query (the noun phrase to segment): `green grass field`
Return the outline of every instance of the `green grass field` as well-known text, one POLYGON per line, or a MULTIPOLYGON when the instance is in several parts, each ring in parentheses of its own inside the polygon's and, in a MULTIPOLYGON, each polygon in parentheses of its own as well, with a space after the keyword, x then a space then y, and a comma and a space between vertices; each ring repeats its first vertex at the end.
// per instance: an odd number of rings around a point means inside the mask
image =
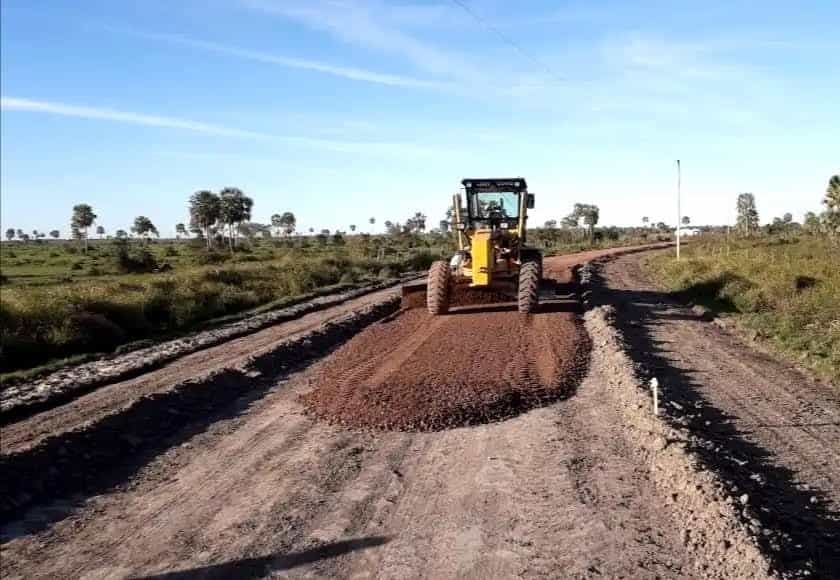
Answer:
POLYGON ((137 340, 171 336, 186 332, 215 319, 269 305, 278 306, 290 300, 325 288, 356 286, 366 282, 395 277, 404 271, 426 269, 433 259, 448 252, 448 240, 432 236, 413 236, 398 240, 374 240, 358 237, 325 243, 309 240, 251 240, 233 254, 221 249, 208 253, 199 241, 130 242, 120 258, 120 244, 109 240, 92 242, 86 255, 72 242, 10 243, 0 244, 3 284, 0 288, 0 323, 3 327, 1 373, 34 367, 53 361, 96 352, 109 352, 121 345, 137 340))
POLYGON ((685 248, 683 261, 676 262, 672 255, 661 255, 647 261, 649 269, 671 290, 678 292, 685 298, 705 305, 718 312, 731 313, 746 331, 795 361, 814 370, 821 376, 840 383, 840 245, 826 237, 802 236, 798 237, 763 237, 744 239, 713 238, 690 244, 685 248))

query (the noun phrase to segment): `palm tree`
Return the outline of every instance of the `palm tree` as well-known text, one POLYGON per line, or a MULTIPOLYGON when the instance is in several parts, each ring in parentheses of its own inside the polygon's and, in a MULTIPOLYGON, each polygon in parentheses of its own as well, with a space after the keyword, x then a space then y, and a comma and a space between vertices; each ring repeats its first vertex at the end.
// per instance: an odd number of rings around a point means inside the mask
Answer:
POLYGON ((201 190, 196 192, 190 197, 189 206, 189 210, 191 218, 191 225, 196 230, 203 233, 205 237, 208 249, 212 248, 212 242, 211 229, 220 216, 220 199, 218 195, 206 190, 201 190))
POLYGON ((827 207, 824 218, 830 232, 834 234, 840 233, 840 175, 834 175, 830 178, 823 203, 827 207))
POLYGON ((352 224, 348 226, 351 232, 355 232, 356 228, 356 225, 352 224))
POLYGON ((175 228, 176 234, 176 238, 180 238, 180 236, 189 237, 189 234, 186 228, 184 223, 178 223, 175 228))
POLYGON ((80 235, 84 241, 84 251, 87 252, 88 246, 88 229, 98 217, 93 211, 91 206, 87 204, 77 204, 73 209, 73 213, 71 219, 71 228, 80 235))
POLYGON ((96 232, 100 239, 104 236, 106 232, 105 228, 101 225, 100 225, 96 227, 96 232))
POLYGON ((8 228, 5 233, 7 240, 10 241, 15 237, 15 229, 13 228, 8 228))
POLYGON ((139 216, 134 219, 134 224, 131 229, 135 234, 142 237, 147 241, 149 234, 152 234, 159 238, 159 234, 157 229, 148 217, 144 216, 139 216))
POLYGON ((370 217, 368 221, 371 226, 371 232, 372 232, 374 228, 373 227, 376 221, 375 217, 370 217))
POLYGON ((643 216, 645 217, 642 217, 643 226, 645 227, 649 227, 648 226, 650 219, 648 216, 643 216))
POLYGON ((55 239, 58 239, 60 236, 60 231, 56 229, 50 231, 50 236, 55 239))
POLYGON ((233 187, 225 187, 219 194, 220 203, 219 210, 219 221, 228 227, 229 239, 229 245, 231 253, 234 251, 235 240, 238 227, 242 222, 250 220, 253 204, 253 200, 245 195, 240 189, 233 187))
POLYGON ((756 206, 755 198, 752 193, 740 193, 737 199, 737 225, 742 234, 749 235, 759 227, 759 217, 756 206))

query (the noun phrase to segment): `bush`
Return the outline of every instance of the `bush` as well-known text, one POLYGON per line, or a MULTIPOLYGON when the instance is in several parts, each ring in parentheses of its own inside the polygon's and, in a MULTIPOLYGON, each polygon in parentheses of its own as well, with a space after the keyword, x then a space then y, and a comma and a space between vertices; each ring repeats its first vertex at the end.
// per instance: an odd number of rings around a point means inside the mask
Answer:
POLYGON ((385 266, 379 270, 378 275, 379 279, 388 279, 396 277, 396 273, 393 268, 389 266, 385 266))
POLYGON ((216 269, 205 272, 203 276, 204 280, 226 284, 241 285, 245 280, 243 273, 234 269, 216 269))
POLYGON ((431 265, 437 258, 431 254, 428 250, 417 252, 412 254, 407 261, 407 265, 410 270, 425 270, 429 269, 431 265))
POLYGON ((197 264, 202 265, 220 264, 230 259, 229 254, 210 250, 211 251, 203 250, 198 255, 195 260, 197 264))
POLYGON ((119 270, 124 273, 146 273, 153 272, 158 269, 159 265, 157 260, 154 255, 146 247, 132 248, 126 240, 119 240, 115 246, 116 250, 116 259, 119 270))
POLYGON ((96 351, 111 351, 126 340, 126 334, 122 328, 101 314, 86 312, 81 312, 71 316, 70 321, 73 342, 79 350, 96 351))

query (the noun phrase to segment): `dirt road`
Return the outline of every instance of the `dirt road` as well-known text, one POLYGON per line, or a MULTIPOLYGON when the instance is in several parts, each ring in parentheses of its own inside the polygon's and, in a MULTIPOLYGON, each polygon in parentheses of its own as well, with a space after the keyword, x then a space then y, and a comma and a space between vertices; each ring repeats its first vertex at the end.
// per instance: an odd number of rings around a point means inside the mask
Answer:
POLYGON ((712 448, 699 450, 707 464, 728 479, 737 495, 747 494, 749 501, 763 507, 755 513, 765 530, 774 530, 780 539, 765 546, 786 563, 807 562, 817 576, 840 577, 840 388, 816 381, 790 364, 763 353, 740 338, 662 293, 645 275, 639 262, 646 257, 635 253, 604 264, 602 301, 619 305, 617 321, 628 342, 632 356, 663 384, 663 393, 677 419, 715 444, 712 448))
MULTIPOLYGON (((73 495, 59 493, 3 526, 3 577, 159 578, 318 577, 376 578, 515 577, 735 578, 768 576, 770 572, 729 505, 718 495, 715 475, 696 476, 693 460, 663 435, 633 383, 633 367, 598 333, 587 358, 589 317, 584 328, 572 282, 572 267, 605 254, 596 252, 547 260, 545 273, 560 285, 554 301, 526 322, 514 309, 476 309, 434 320, 420 310, 391 314, 358 333, 336 352, 292 372, 277 372, 276 363, 245 366, 222 382, 205 386, 234 394, 219 408, 156 416, 154 426, 167 432, 157 440, 136 442, 133 454, 110 458, 77 482, 73 495), (402 417, 428 400, 434 417, 461 417, 445 396, 458 388, 471 411, 499 408, 486 388, 515 390, 522 377, 539 391, 558 387, 538 403, 520 404, 528 390, 508 400, 510 413, 469 413, 470 427, 448 428, 442 420, 424 425, 394 422, 410 430, 390 430, 387 418, 368 429, 349 428, 321 416, 361 425, 359 395, 373 404, 390 384, 406 390, 378 412, 402 417), (585 370, 570 381, 564 369, 577 358, 560 347, 582 348, 585 370), (307 403, 326 394, 344 397, 323 416, 307 403)), ((3 428, 3 456, 38 448, 57 433, 85 433, 87 417, 120 412, 122 389, 105 387, 69 404, 3 428)), ((228 354, 260 351, 244 336, 228 354)), ((827 563, 819 561, 813 571, 823 572, 827 563)), ((214 364, 212 356, 191 364, 214 364)), ((259 347, 273 349, 271 338, 259 347)))

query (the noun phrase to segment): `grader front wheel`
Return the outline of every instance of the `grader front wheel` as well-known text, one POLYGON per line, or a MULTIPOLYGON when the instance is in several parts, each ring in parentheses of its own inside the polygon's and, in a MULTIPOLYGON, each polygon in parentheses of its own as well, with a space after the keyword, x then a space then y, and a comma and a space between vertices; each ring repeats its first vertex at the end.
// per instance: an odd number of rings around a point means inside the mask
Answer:
POLYGON ((519 274, 518 297, 518 309, 520 313, 531 313, 536 309, 538 302, 538 296, 541 273, 540 263, 534 261, 526 261, 521 264, 519 274))
POLYGON ((449 305, 450 281, 450 271, 449 264, 444 261, 437 261, 432 264, 428 274, 427 299, 427 308, 429 313, 433 315, 438 315, 447 313, 449 305))

